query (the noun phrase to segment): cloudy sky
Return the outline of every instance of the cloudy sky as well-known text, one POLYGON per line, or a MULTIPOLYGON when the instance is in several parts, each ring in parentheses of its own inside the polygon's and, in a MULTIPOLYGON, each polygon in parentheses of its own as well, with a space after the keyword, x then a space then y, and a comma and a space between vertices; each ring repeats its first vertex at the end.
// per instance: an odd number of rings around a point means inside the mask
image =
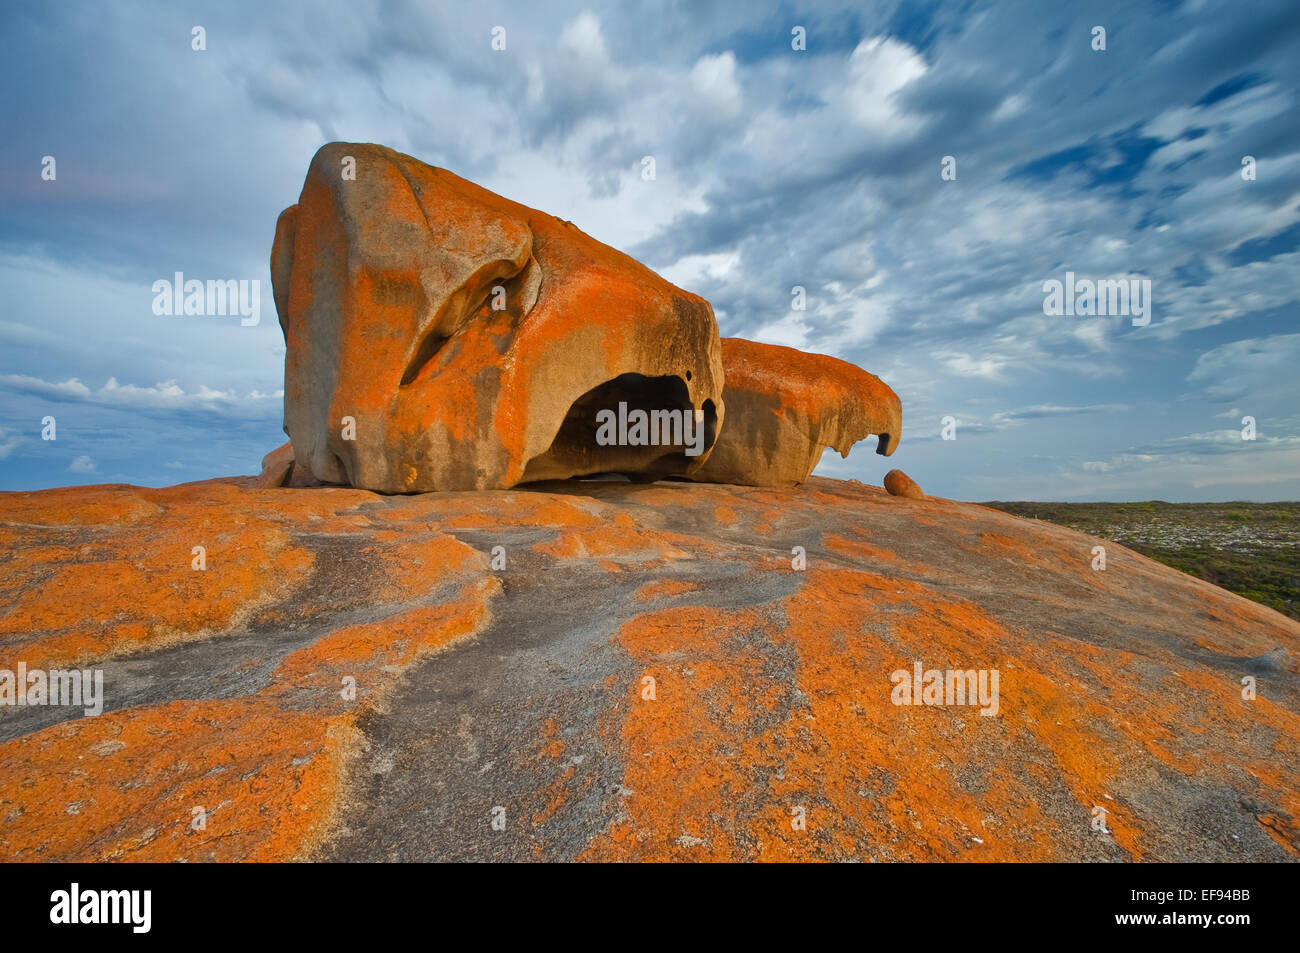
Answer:
POLYGON ((328 140, 382 142, 574 223, 713 302, 721 332, 836 355, 880 375, 904 401, 903 444, 889 461, 861 443, 846 461, 829 452, 817 472, 878 484, 890 465, 906 469, 929 493, 965 499, 1300 499, 1300 3, 1282 2, 956 3, 481 3, 347 1, 315 9, 292 3, 7 3, 0 14, 0 204, 0 490, 112 481, 159 485, 257 470, 262 455, 282 442, 283 349, 267 268, 276 215, 297 198, 311 155, 328 140), (246 328, 237 316, 155 316, 152 284, 179 271, 188 277, 261 280, 261 324, 246 328), (1151 317, 1044 315, 1044 281, 1078 278, 1151 280, 1151 317), (44 417, 55 417, 57 440, 42 440, 44 417), (794 286, 806 288, 806 310, 792 309, 794 286), (1255 418, 1256 439, 1242 440, 1243 416, 1255 418), (643 156, 655 157, 655 180, 642 178, 643 156), (956 421, 955 440, 940 439, 945 416, 956 421), (193 50, 193 27, 203 26, 206 50, 193 50), (491 48, 499 25, 507 48, 491 48))

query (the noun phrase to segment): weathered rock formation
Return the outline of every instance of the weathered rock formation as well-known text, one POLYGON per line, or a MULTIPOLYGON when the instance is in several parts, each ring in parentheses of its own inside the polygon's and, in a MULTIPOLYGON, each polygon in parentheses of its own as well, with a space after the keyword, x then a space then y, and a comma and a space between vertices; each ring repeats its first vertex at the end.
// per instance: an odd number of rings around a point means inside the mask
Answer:
POLYGON ((311 163, 299 201, 279 216, 271 259, 274 298, 286 339, 285 429, 293 444, 293 459, 319 480, 388 492, 511 487, 521 482, 610 471, 689 476, 705 461, 724 418, 721 358, 716 323, 709 303, 668 283, 642 265, 550 215, 519 205, 447 172, 378 145, 333 143, 321 148, 311 163), (622 404, 631 408, 692 412, 704 427, 702 452, 692 455, 682 444, 603 445, 596 440, 595 412, 622 404))
POLYGON ((793 485, 807 480, 828 445, 846 457, 852 446, 872 433, 878 435, 877 454, 892 455, 901 435, 901 404, 896 394, 875 376, 851 364, 832 357, 728 337, 721 342, 725 384, 723 397, 728 409, 727 421, 709 458, 691 477, 698 481, 752 485, 793 485))
POLYGON ((524 490, 389 496, 348 488, 256 489, 254 477, 154 489, 102 486, 0 494, 0 669, 103 669, 104 714, 57 706, 0 707, 0 860, 551 859, 640 860, 1296 860, 1300 853, 1300 623, 1107 542, 1107 570, 1091 569, 1093 537, 963 503, 903 507, 881 489, 813 477, 799 490, 691 484, 551 483, 524 490), (898 677, 929 670, 999 672, 997 705, 897 703, 898 677), (206 569, 195 570, 193 547, 205 546, 206 569), (807 551, 802 572, 791 565, 794 546, 807 551), (1243 697, 1243 676, 1256 678, 1256 695, 1243 697))
POLYGON ((915 481, 900 469, 892 469, 885 475, 883 483, 885 489, 890 495, 920 500, 925 500, 925 495, 919 486, 915 481))
POLYGON ((295 462, 292 442, 287 442, 263 457, 260 474, 257 478, 258 488, 283 487, 301 488, 325 486, 307 467, 295 462))
POLYGON ((287 484, 295 465, 291 441, 282 445, 264 456, 262 460, 261 469, 257 485, 262 488, 283 486, 287 484))

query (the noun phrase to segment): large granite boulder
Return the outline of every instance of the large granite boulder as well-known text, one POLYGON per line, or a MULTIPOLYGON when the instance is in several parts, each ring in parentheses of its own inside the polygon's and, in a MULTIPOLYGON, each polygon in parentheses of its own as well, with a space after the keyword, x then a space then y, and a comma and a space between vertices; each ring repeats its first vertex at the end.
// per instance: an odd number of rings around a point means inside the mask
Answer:
POLYGON ((728 409, 727 423, 705 465, 691 476, 697 481, 751 485, 793 485, 805 481, 814 469, 827 445, 846 456, 854 444, 872 434, 878 435, 877 453, 890 456, 896 448, 901 434, 901 404, 895 392, 875 376, 851 364, 832 357, 735 338, 722 339, 722 355, 726 384, 723 395, 728 409))
POLYGON ((723 419, 721 351, 716 323, 709 302, 674 286, 634 260, 584 234, 572 224, 503 198, 446 171, 375 144, 330 143, 317 151, 297 203, 279 216, 271 258, 274 298, 286 340, 285 423, 294 461, 318 480, 386 492, 505 488, 524 482, 607 472, 691 476, 705 463, 723 419), (618 413, 622 404, 629 411, 671 410, 702 429, 696 441, 674 431, 656 444, 600 441, 598 412, 618 413))

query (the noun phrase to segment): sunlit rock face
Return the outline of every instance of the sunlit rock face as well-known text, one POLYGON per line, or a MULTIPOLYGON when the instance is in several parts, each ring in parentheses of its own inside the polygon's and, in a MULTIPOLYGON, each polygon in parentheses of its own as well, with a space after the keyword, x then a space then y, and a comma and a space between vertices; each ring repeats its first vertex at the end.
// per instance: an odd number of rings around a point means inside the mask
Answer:
POLYGON ((726 384, 723 396, 728 408, 727 424, 706 464, 692 475, 699 481, 767 486, 796 484, 807 480, 828 445, 845 457, 854 444, 872 434, 878 435, 877 453, 890 456, 898 446, 901 430, 901 402, 893 390, 875 376, 851 364, 832 357, 735 338, 722 339, 722 353, 726 384))
POLYGON ((310 165, 299 201, 279 217, 271 258, 275 302, 286 340, 285 423, 295 463, 321 481, 387 492, 507 488, 523 482, 607 472, 691 476, 705 463, 723 421, 721 348, 711 305, 564 221, 500 197, 450 173, 378 145, 332 143, 321 148, 310 165), (627 407, 681 411, 704 428, 698 452, 683 445, 602 443, 595 438, 597 413, 627 407))
POLYGON ((903 471, 899 469, 892 469, 886 473, 883 483, 885 489, 892 496, 921 500, 926 499, 925 495, 917 483, 903 471))
POLYGON ((496 491, 387 495, 350 488, 259 487, 251 476, 156 489, 115 485, 0 494, 0 860, 7 861, 753 861, 1296 861, 1300 843, 1300 623, 1112 543, 1065 528, 947 499, 907 500, 866 485, 814 477, 798 488, 573 480, 496 491), (16 704, 18 664, 32 671, 102 671, 98 716, 75 704, 16 704), (990 689, 949 698, 946 676, 967 669, 990 689), (946 675, 937 696, 916 688, 917 671, 946 675), (1090 552, 1105 542, 1107 571, 1094 571, 1090 552), (506 831, 491 829, 494 805, 508 812, 506 831), (206 549, 206 570, 194 571, 194 546, 206 549))

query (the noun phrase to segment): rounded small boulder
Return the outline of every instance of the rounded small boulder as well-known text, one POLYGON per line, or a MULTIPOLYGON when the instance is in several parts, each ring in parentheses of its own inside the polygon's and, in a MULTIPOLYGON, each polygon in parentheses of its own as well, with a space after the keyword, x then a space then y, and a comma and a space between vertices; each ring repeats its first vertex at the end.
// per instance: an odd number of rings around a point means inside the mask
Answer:
POLYGON ((927 498, 917 483, 900 469, 892 469, 884 476, 884 487, 890 495, 912 499, 923 500, 927 498))

